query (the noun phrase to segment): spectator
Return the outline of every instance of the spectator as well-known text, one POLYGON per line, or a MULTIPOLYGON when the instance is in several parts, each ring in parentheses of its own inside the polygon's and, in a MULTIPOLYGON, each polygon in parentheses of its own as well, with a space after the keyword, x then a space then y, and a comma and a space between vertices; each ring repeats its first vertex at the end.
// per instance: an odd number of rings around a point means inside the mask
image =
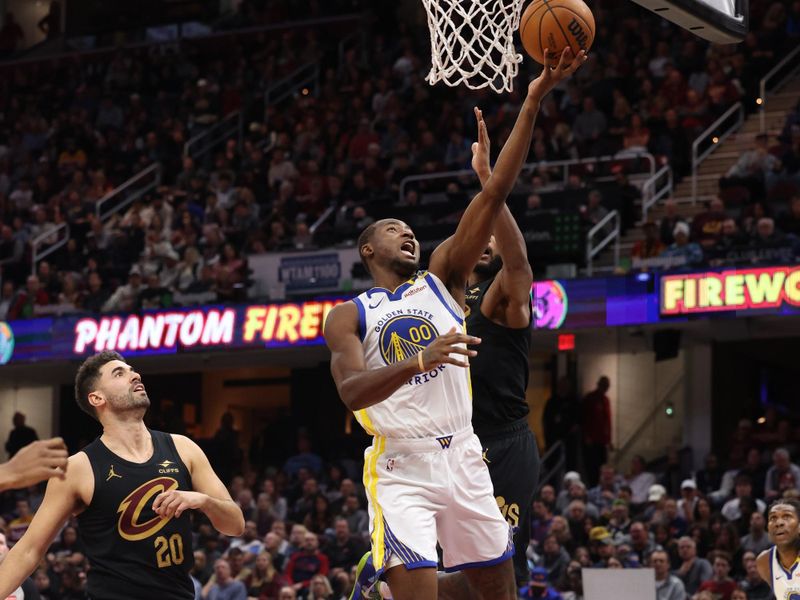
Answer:
POLYGON ((31 443, 39 439, 36 431, 32 428, 26 425, 26 415, 18 411, 14 413, 12 420, 13 428, 10 432, 5 447, 9 459, 13 458, 19 450, 31 443))
POLYGON ((668 247, 674 243, 674 231, 678 223, 682 223, 683 219, 677 215, 677 205, 674 199, 667 199, 664 204, 664 215, 659 223, 659 236, 662 243, 668 247))
POLYGON ((629 534, 630 526, 632 522, 630 516, 629 506, 626 501, 619 498, 613 501, 611 509, 611 517, 608 526, 615 540, 619 541, 629 534))
POLYGON ((662 548, 656 544, 650 535, 644 523, 640 521, 635 521, 631 524, 629 535, 623 539, 623 543, 630 547, 630 555, 635 556, 639 564, 644 564, 646 558, 654 551, 662 548))
POLYGON ((117 288, 103 306, 103 312, 132 312, 135 310, 139 295, 145 289, 142 282, 142 274, 140 268, 136 265, 131 268, 129 274, 128 283, 117 288))
POLYGON ((293 588, 289 586, 284 586, 280 591, 278 596, 278 600, 297 600, 298 596, 297 597, 297 593, 293 588))
POLYGON ((794 482, 794 489, 800 490, 800 467, 791 462, 789 451, 783 448, 779 448, 773 452, 773 465, 768 470, 766 475, 765 492, 765 500, 770 502, 779 496, 781 478, 789 474, 794 482))
POLYGON ((27 279, 25 288, 18 291, 8 311, 8 316, 9 320, 29 318, 35 315, 36 307, 45 306, 50 303, 50 298, 45 290, 41 287, 39 279, 36 275, 30 275, 27 279))
POLYGON ((702 582, 711 578, 713 574, 713 570, 711 564, 704 558, 697 556, 697 548, 696 543, 691 537, 685 536, 678 539, 678 553, 681 561, 681 565, 673 574, 679 578, 683 583, 687 594, 692 595, 697 592, 702 582))
POLYGON ((780 230, 786 234, 791 234, 796 236, 800 236, 800 194, 796 194, 791 197, 789 210, 781 216, 778 223, 780 230))
POLYGON ((642 456, 636 455, 631 459, 630 468, 630 474, 627 479, 627 484, 630 486, 632 494, 632 503, 636 505, 642 505, 648 502, 650 491, 656 480, 655 475, 647 471, 645 461, 642 456))
POLYGON ((230 543, 230 549, 239 548, 244 554, 244 563, 249 564, 255 562, 256 558, 264 549, 264 545, 262 541, 258 539, 257 523, 251 520, 246 520, 244 531, 241 537, 233 538, 230 543))
POLYGON ((531 570, 531 576, 528 586, 521 587, 519 594, 521 598, 535 598, 547 600, 561 600, 562 596, 556 590, 552 588, 548 582, 548 573, 546 569, 542 567, 536 567, 531 570))
POLYGON ((632 258, 639 259, 647 259, 656 257, 661 255, 665 248, 659 237, 658 229, 653 221, 648 221, 643 225, 644 239, 636 241, 631 251, 632 258))
POLYGON ((772 600, 774 598, 770 584, 762 579, 758 572, 756 560, 749 560, 745 566, 746 572, 745 578, 739 582, 741 588, 738 599, 735 592, 731 595, 731 600, 772 600), (743 591, 745 596, 740 596, 743 591))
POLYGON ((721 600, 731 600, 731 596, 733 592, 737 587, 736 582, 729 576, 731 568, 731 559, 730 555, 724 552, 715 552, 713 555, 713 573, 712 578, 703 582, 700 587, 699 591, 707 590, 721 600))
POLYGON ((673 257, 680 260, 680 264, 688 266, 695 266, 702 262, 703 258, 703 254, 702 250, 698 244, 689 241, 689 227, 686 223, 680 222, 675 227, 673 231, 675 242, 666 249, 662 254, 663 257, 673 257))
POLYGON ((244 584, 240 581, 232 578, 231 567, 227 560, 223 559, 218 559, 214 564, 215 581, 210 587, 206 596, 207 600, 247 600, 247 590, 244 584))
POLYGON ((720 467, 716 454, 708 454, 705 459, 705 468, 700 470, 697 475, 698 490, 701 495, 706 495, 711 493, 720 488, 723 474, 723 470, 720 467))
POLYGON ((575 119, 572 130, 574 136, 577 142, 580 154, 584 156, 596 155, 599 143, 607 127, 607 120, 605 115, 596 108, 594 100, 591 96, 586 96, 582 101, 583 110, 575 119))
POLYGON ((551 507, 546 503, 542 501, 539 496, 533 500, 532 509, 531 542, 537 549, 541 549, 544 540, 547 535, 553 520, 553 513, 551 507))
MULTIPOLYGON (((610 213, 602 204, 602 195, 599 190, 593 189, 588 193, 588 204, 581 207, 581 215, 588 229, 590 229, 596 225, 610 213)), ((610 224, 603 229, 606 235, 610 232, 611 228, 610 224)))
POLYGON ((3 281, 0 293, 0 321, 11 320, 8 317, 8 313, 14 298, 14 287, 12 281, 3 281))
POLYGON ((619 490, 619 482, 616 470, 611 464, 605 464, 600 466, 600 473, 598 485, 589 490, 587 497, 589 502, 598 508, 601 514, 610 514, 612 504, 616 497, 619 490))
MULTIPOLYGON (((37 598, 39 595, 37 587, 30 578, 26 578, 18 589, 13 592, 11 598, 37 598)), ((0 564, 7 557, 9 550, 5 533, 0 532, 0 564)))
POLYGON ((568 565, 570 561, 570 557, 567 551, 562 546, 556 535, 550 534, 545 537, 542 546, 542 552, 537 562, 537 567, 545 569, 547 576, 547 580, 552 585, 556 585, 564 577, 568 565))
POLYGON ((247 591, 247 598, 273 598, 277 597, 281 588, 286 584, 280 573, 273 564, 272 556, 267 552, 261 552, 256 558, 253 571, 242 581, 247 591))
POLYGON ((741 546, 744 551, 751 551, 757 556, 763 551, 767 549, 772 545, 766 532, 766 521, 762 512, 756 511, 750 515, 750 529, 748 534, 741 538, 741 546))
POLYGON ((329 571, 329 564, 328 557, 319 551, 319 541, 316 534, 307 531, 304 538, 303 549, 293 554, 290 558, 286 568, 286 575, 288 580, 293 587, 298 592, 309 587, 311 579, 317 574, 327 575, 329 571))
POLYGON ((699 497, 697 491, 697 485, 693 479, 686 479, 681 484, 680 492, 681 496, 677 504, 678 511, 687 523, 691 523, 694 519, 694 513, 699 497))
MULTIPOLYGON (((721 511, 722 515, 729 521, 737 521, 742 515, 742 505, 746 498, 749 501, 753 499, 752 492, 752 483, 749 477, 745 474, 739 474, 735 480, 735 497, 726 502, 721 511)), ((756 510, 762 514, 766 509, 766 505, 761 499, 756 499, 756 510)))
POLYGON ((580 434, 581 412, 580 402, 573 392, 570 380, 565 376, 558 380, 555 391, 545 406, 543 418, 543 424, 546 443, 549 450, 556 442, 562 442, 565 447, 567 469, 576 469, 578 458, 578 449, 581 442, 580 434))
POLYGON ((743 153, 735 164, 730 168, 725 177, 720 179, 720 188, 723 189, 734 186, 745 186, 749 191, 753 199, 763 200, 765 196, 765 187, 767 177, 779 171, 781 167, 780 160, 768 151, 768 134, 758 134, 755 138, 753 148, 743 153))
POLYGON ((325 575, 316 575, 312 578, 309 590, 308 600, 333 600, 334 596, 334 593, 329 580, 325 575))
POLYGON ((365 552, 366 548, 362 541, 351 534, 347 520, 341 517, 336 519, 334 527, 334 536, 330 541, 323 549, 324 554, 329 558, 329 566, 333 569, 340 568, 349 572, 352 567, 356 565, 365 552))
POLYGON ((660 550, 655 550, 650 555, 649 561, 650 565, 655 571, 656 589, 656 596, 657 600, 685 600, 687 591, 686 593, 682 580, 669 572, 669 557, 666 551, 660 550))
POLYGON ((610 402, 606 394, 610 387, 609 377, 603 376, 598 379, 597 388, 583 397, 582 404, 582 426, 584 466, 591 483, 596 484, 601 465, 607 462, 608 451, 611 447, 611 421, 610 402))
POLYGON ((725 207, 721 198, 717 196, 710 201, 706 211, 697 215, 692 222, 692 238, 705 248, 709 248, 715 245, 719 241, 722 236, 722 225, 726 218, 725 207))

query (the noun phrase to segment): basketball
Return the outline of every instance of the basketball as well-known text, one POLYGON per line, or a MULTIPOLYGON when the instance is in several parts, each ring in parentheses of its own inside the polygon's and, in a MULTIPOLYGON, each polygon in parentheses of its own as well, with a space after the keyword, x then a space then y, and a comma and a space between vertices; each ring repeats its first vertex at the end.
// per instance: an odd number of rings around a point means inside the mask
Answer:
POLYGON ((549 50, 548 63, 552 66, 556 65, 565 47, 570 46, 575 54, 582 50, 588 51, 592 44, 595 33, 595 23, 593 13, 582 0, 534 0, 526 8, 521 18, 519 31, 521 40, 526 53, 539 63, 544 64, 545 60, 544 53, 545 48, 549 50))

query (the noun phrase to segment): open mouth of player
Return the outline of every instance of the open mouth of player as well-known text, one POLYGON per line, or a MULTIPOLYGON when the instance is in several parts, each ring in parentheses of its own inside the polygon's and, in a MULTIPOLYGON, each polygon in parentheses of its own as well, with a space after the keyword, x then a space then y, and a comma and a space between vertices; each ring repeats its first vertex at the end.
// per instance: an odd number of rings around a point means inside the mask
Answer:
POLYGON ((482 261, 486 261, 491 259, 491 255, 489 250, 487 249, 486 249, 479 259, 482 261))
POLYGON ((145 388, 143 384, 139 383, 140 384, 136 384, 133 388, 133 392, 138 392, 145 391, 145 388))
POLYGON ((415 246, 413 242, 409 241, 405 242, 401 245, 401 253, 405 255, 408 258, 415 259, 415 246))

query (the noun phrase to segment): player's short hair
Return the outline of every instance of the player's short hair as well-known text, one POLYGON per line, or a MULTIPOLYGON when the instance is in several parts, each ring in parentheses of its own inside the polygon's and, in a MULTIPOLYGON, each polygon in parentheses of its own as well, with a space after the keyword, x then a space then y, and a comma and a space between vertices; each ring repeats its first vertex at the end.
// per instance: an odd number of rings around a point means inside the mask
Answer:
POLYGON ((88 394, 92 392, 95 387, 100 376, 100 371, 103 366, 109 362, 116 360, 124 362, 126 361, 118 352, 105 350, 86 359, 79 368, 75 378, 75 396, 78 406, 85 412, 97 420, 98 417, 95 409, 88 400, 88 394))
POLYGON ((371 273, 367 260, 362 252, 362 248, 367 244, 370 243, 380 221, 376 221, 368 225, 361 233, 357 241, 357 245, 359 256, 364 267, 368 273, 371 273))
POLYGON ((798 518, 800 519, 800 500, 793 498, 780 498, 773 501, 770 505, 767 511, 768 516, 776 506, 782 505, 789 506, 793 508, 798 518))

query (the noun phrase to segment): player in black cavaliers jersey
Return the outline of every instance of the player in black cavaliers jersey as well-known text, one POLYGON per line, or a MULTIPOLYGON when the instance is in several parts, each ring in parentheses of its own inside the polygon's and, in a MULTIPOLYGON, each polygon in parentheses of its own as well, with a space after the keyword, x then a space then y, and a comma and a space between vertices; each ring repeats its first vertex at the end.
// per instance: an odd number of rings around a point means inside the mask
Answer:
MULTIPOLYGON (((524 238, 508 208, 505 204, 494 224, 494 234, 469 279, 465 297, 467 308, 466 331, 481 339, 480 351, 469 360, 473 402, 473 428, 484 448, 484 459, 488 466, 499 508, 514 532, 514 571, 518 588, 528 585, 530 580, 526 554, 530 536, 530 510, 540 469, 537 444, 527 422, 529 408, 526 398, 529 371, 528 362, 532 313, 530 295, 532 276, 524 238)), ((481 111, 476 109, 479 135, 472 147, 473 157, 472 166, 483 185, 491 173, 489 162, 489 137, 481 111)), ((439 600, 475 600, 479 597, 460 573, 447 574, 439 573, 439 600)))
POLYGON ((139 374, 116 352, 105 351, 86 359, 76 375, 76 400, 82 409, 100 421, 104 433, 82 451, 70 457, 64 479, 50 479, 44 499, 29 528, 0 566, 0 598, 6 598, 36 567, 57 533, 72 514, 78 514, 80 536, 92 567, 88 574, 87 591, 91 600, 194 600, 194 590, 189 574, 193 564, 192 538, 187 510, 201 510, 217 530, 226 535, 239 536, 244 530, 243 515, 197 445, 186 437, 148 430, 143 419, 150 402, 139 374))
MULTIPOLYGON (((488 465, 498 506, 508 522, 514 529, 515 554, 514 565, 518 586, 528 585, 530 578, 526 555, 530 535, 530 509, 539 475, 539 457, 536 441, 527 421, 529 410, 526 396, 529 374, 529 357, 532 313, 530 296, 532 281, 532 271, 528 260, 525 240, 508 207, 504 207, 495 224, 494 235, 469 279, 466 295, 468 314, 466 321, 469 334, 482 338, 481 351, 470 360, 473 401, 473 428, 484 446, 484 459, 488 465)), ((473 155, 472 165, 482 184, 491 174, 489 162, 489 138, 483 116, 478 113, 479 139, 472 147, 473 155)))

